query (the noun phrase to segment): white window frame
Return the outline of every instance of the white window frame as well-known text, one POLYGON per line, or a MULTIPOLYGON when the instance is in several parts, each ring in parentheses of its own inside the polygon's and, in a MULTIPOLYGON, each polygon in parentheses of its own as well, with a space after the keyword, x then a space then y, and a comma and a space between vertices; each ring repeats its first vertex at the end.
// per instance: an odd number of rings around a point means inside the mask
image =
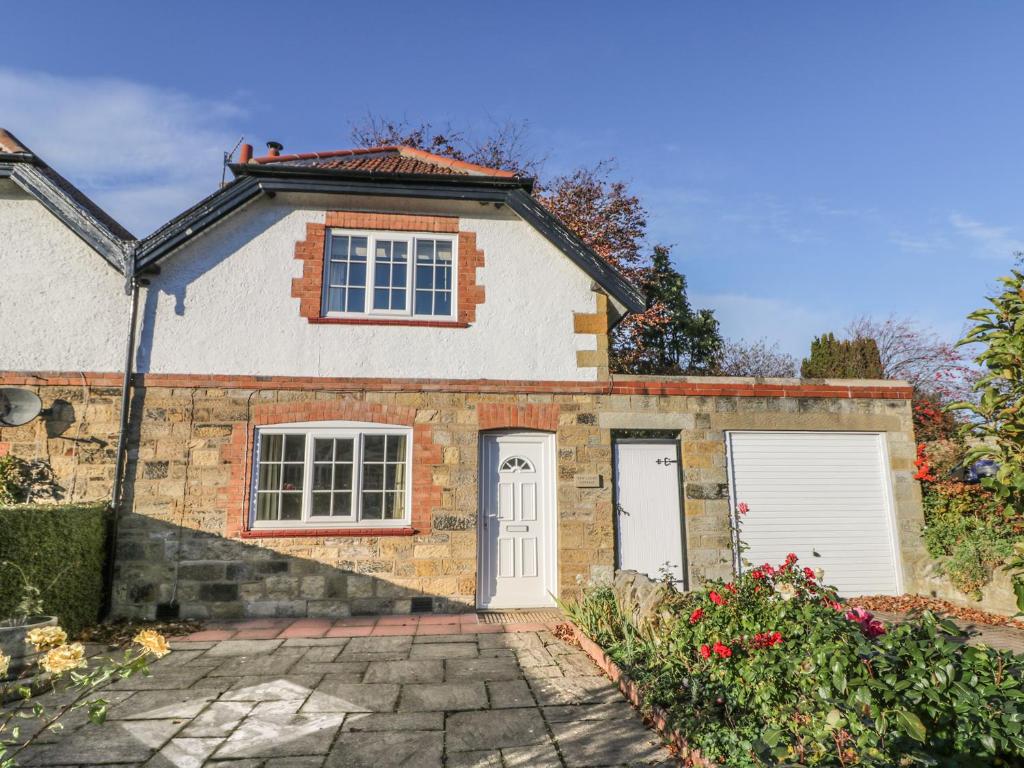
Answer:
POLYGON ((394 528, 408 527, 411 523, 412 479, 412 450, 413 436, 411 427, 358 422, 302 422, 270 425, 256 428, 253 443, 248 521, 250 530, 324 528, 394 528), (276 435, 305 435, 305 445, 301 516, 300 520, 257 520, 261 436, 276 435), (404 505, 403 516, 399 519, 362 518, 363 450, 364 437, 370 435, 402 435, 406 439, 404 505), (353 468, 353 515, 344 517, 312 516, 313 466, 314 462, 313 447, 316 438, 354 438, 353 468))
POLYGON ((458 237, 440 233, 424 232, 407 232, 380 230, 356 230, 330 227, 325 238, 321 303, 321 316, 325 318, 364 319, 368 318, 421 320, 426 321, 453 321, 457 319, 458 307, 458 237), (334 236, 363 237, 367 239, 366 286, 364 312, 328 311, 331 251, 332 240, 334 236), (451 274, 451 312, 445 315, 415 313, 416 247, 417 240, 443 241, 451 244, 452 251, 451 274), (405 310, 379 310, 373 308, 374 286, 376 267, 376 244, 378 240, 406 242, 408 255, 407 298, 405 310))

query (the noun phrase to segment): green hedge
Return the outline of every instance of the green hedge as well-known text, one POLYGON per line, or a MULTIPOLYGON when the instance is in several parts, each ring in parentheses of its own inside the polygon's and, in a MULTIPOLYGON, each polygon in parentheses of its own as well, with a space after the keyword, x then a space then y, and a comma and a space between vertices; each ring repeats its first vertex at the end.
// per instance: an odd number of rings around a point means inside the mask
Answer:
MULTIPOLYGON (((0 507, 0 559, 14 562, 23 569, 31 583, 44 591, 43 600, 46 613, 55 615, 70 634, 96 622, 102 608, 109 517, 106 503, 43 505, 26 504, 0 507)), ((21 597, 22 579, 16 570, 8 566, 0 566, 0 618, 9 618, 21 597)))

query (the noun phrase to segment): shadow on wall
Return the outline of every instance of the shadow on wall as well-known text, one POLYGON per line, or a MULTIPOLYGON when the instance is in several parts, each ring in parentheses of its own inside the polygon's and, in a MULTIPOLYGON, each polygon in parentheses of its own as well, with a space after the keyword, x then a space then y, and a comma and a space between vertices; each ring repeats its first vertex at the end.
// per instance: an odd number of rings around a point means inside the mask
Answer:
MULTIPOLYGON (((178 253, 160 263, 160 274, 142 275, 149 282, 140 311, 141 318, 136 355, 135 370, 139 373, 150 373, 160 294, 172 296, 174 300, 174 314, 179 317, 185 316, 187 290, 192 283, 215 268, 233 254, 244 259, 244 249, 258 241, 259 236, 287 217, 290 211, 289 206, 258 200, 249 205, 260 209, 251 216, 237 217, 203 236, 197 245, 188 246, 189 256, 182 259, 178 253)), ((240 286, 239 295, 227 298, 228 305, 246 301, 245 286, 240 286)), ((294 264, 294 246, 279 256, 288 264, 294 264)), ((287 278, 278 287, 291 293, 291 281, 287 278)))
MULTIPOLYGON (((158 604, 178 602, 182 618, 291 617, 325 617, 420 612, 462 613, 476 609, 470 602, 428 593, 393 583, 374 571, 376 562, 367 558, 373 555, 377 541, 369 538, 309 539, 309 548, 339 559, 334 565, 162 521, 132 513, 121 517, 113 600, 114 616, 154 618, 158 604)), ((382 537, 381 545, 411 550, 415 537, 382 537)))
POLYGON ((475 610, 476 576, 475 561, 435 557, 413 561, 418 547, 446 544, 451 536, 476 538, 476 519, 462 515, 434 516, 432 528, 415 535, 364 537, 290 537, 271 540, 226 538, 224 534, 228 512, 211 492, 224 482, 224 465, 199 466, 192 457, 194 426, 215 432, 197 439, 209 448, 229 438, 234 422, 252 423, 252 397, 232 404, 215 419, 193 400, 147 402, 147 388, 133 389, 128 430, 131 437, 125 479, 123 512, 119 515, 112 607, 113 616, 154 618, 158 604, 178 603, 181 617, 208 618, 266 617, 322 617, 419 612, 459 612, 475 610), (434 589, 406 586, 413 581, 434 589))

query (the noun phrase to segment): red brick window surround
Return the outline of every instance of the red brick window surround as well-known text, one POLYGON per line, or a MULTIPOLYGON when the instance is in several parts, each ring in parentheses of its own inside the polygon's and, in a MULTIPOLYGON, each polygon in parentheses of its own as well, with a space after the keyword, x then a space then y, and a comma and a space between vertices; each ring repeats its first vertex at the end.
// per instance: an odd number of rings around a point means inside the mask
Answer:
POLYGON ((430 529, 432 509, 440 504, 442 490, 433 483, 434 468, 443 463, 443 447, 434 443, 431 424, 415 423, 415 409, 406 407, 382 405, 349 398, 339 401, 317 401, 255 404, 249 423, 235 423, 230 441, 221 447, 221 459, 231 467, 231 481, 221 492, 221 500, 227 512, 225 536, 229 538, 288 538, 311 537, 396 536, 410 535, 430 529), (411 518, 409 526, 373 526, 374 521, 365 521, 357 527, 252 528, 250 520, 254 441, 257 429, 278 424, 322 421, 364 422, 412 427, 412 462, 408 491, 411 495, 411 518))
POLYGON ((477 247, 476 233, 468 231, 460 231, 458 217, 346 211, 327 211, 324 224, 307 223, 305 239, 296 243, 294 258, 302 263, 302 275, 293 279, 291 295, 299 300, 299 314, 311 323, 328 324, 422 326, 430 327, 467 327, 476 321, 476 307, 485 301, 485 288, 477 282, 477 269, 484 265, 484 252, 477 247), (324 264, 328 231, 335 228, 342 229, 457 234, 457 289, 455 319, 360 317, 325 317, 322 312, 324 264))

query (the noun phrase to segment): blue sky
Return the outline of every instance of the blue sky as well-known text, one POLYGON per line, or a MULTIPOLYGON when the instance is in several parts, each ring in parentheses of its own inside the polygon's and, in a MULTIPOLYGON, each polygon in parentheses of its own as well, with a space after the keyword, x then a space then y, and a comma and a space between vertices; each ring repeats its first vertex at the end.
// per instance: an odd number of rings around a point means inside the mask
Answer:
POLYGON ((298 152, 349 146, 350 124, 368 112, 481 126, 511 118, 530 121, 530 142, 546 159, 546 175, 611 158, 649 207, 651 242, 670 242, 696 302, 715 309, 728 336, 773 339, 800 355, 816 333, 841 328, 857 315, 908 315, 951 339, 1024 242, 1021 135, 1023 67, 1018 63, 1024 6, 1009 2, 788 3, 394 2, 384 4, 221 2, 198 3, 32 3, 19 7, 18 34, 6 36, 0 55, 0 121, 141 235, 216 187, 221 156, 242 135, 258 147, 271 138, 298 152))

